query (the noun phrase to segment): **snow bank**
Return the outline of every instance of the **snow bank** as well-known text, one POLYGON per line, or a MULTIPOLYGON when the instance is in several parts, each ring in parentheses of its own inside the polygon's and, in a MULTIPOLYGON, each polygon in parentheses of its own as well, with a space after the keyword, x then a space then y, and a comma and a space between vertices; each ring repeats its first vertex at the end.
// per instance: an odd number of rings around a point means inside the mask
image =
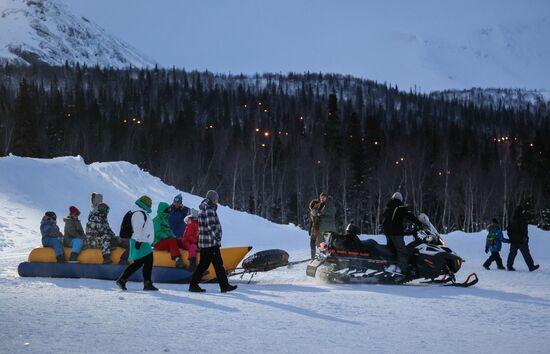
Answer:
MULTIPOLYGON (((0 250, 10 248, 27 250, 40 244, 40 237, 38 227, 43 213, 48 210, 56 211, 61 230, 63 227, 62 217, 67 215, 69 206, 74 205, 81 209, 81 218, 85 223, 90 207, 90 192, 103 193, 104 200, 110 207, 109 221, 113 231, 118 232, 122 218, 138 197, 144 194, 149 195, 153 200, 153 213, 156 214, 156 207, 161 200, 170 203, 175 195, 182 193, 184 205, 197 209, 203 198, 180 191, 128 162, 110 162, 94 163, 87 165, 81 157, 62 157, 51 159, 38 159, 10 156, 0 158, 0 232, 0 250)), ((261 249, 272 248, 297 249, 307 245, 308 239, 306 232, 294 226, 276 224, 259 217, 222 206, 218 210, 224 234, 222 242, 224 246, 252 245, 256 251, 261 249)))

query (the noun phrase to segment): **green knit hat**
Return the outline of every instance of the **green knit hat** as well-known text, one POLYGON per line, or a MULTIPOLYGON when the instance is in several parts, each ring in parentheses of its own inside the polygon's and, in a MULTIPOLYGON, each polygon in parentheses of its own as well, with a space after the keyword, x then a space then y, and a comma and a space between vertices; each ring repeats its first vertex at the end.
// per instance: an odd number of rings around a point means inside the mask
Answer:
POLYGON ((143 195, 137 200, 135 204, 147 211, 149 213, 151 213, 152 199, 149 197, 145 195, 143 195))

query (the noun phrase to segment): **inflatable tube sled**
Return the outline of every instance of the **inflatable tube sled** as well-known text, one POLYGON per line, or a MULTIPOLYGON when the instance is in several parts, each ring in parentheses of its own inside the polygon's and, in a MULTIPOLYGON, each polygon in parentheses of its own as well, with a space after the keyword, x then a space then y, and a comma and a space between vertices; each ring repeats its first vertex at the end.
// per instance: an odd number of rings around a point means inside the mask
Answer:
POLYGON ((289 255, 286 251, 278 249, 267 250, 258 252, 246 258, 242 263, 242 268, 246 272, 251 273, 260 272, 264 272, 272 270, 281 267, 289 265, 289 255))
MULTIPOLYGON (((74 263, 40 263, 24 262, 18 265, 18 272, 21 277, 39 277, 62 278, 85 278, 109 280, 116 280, 124 271, 127 265, 80 264, 74 263)), ((193 273, 186 269, 170 267, 160 267, 154 266, 152 273, 152 281, 159 283, 189 283, 193 273)), ((143 271, 139 270, 130 277, 129 281, 143 282, 142 272, 143 271)))
MULTIPOLYGON (((111 258, 113 264, 107 265, 102 264, 103 258, 100 249, 86 249, 81 252, 78 258, 79 263, 56 263, 55 253, 52 248, 45 247, 33 249, 29 255, 28 262, 21 263, 18 268, 19 276, 25 277, 85 278, 115 280, 121 275, 126 266, 118 264, 124 249, 119 247, 112 251, 111 258)), ((187 269, 174 267, 176 262, 172 260, 168 251, 154 251, 154 263, 152 281, 160 283, 188 283, 192 274, 187 269)), ((248 246, 239 247, 220 248, 225 270, 235 269, 241 261, 252 248, 248 246)), ((208 274, 203 277, 202 281, 216 281, 216 276, 212 264, 208 270, 208 274)), ((186 250, 180 249, 184 265, 188 267, 188 254, 186 250)), ((142 281, 141 271, 137 271, 129 280, 142 281)), ((70 258, 70 248, 64 248, 65 260, 70 258)), ((200 260, 200 250, 197 255, 197 265, 200 260)))

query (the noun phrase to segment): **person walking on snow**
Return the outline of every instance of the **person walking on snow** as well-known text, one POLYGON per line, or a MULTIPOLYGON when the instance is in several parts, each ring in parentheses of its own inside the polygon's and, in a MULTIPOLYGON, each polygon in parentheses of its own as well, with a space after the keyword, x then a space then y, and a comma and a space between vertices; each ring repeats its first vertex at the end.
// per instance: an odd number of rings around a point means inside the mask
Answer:
POLYGON ((502 260, 499 253, 502 247, 502 243, 509 243, 508 239, 504 238, 502 231, 496 218, 493 218, 491 223, 487 228, 488 234, 486 238, 485 253, 491 252, 490 257, 483 263, 483 267, 488 270, 490 270, 490 266, 493 261, 495 261, 498 269, 505 269, 502 263, 502 260))
POLYGON ((186 225, 184 219, 189 213, 189 209, 183 205, 183 199, 181 194, 174 197, 173 202, 170 208, 170 212, 168 218, 170 226, 176 238, 179 240, 182 238, 185 231, 186 225))
POLYGON ((528 224, 525 210, 520 204, 514 211, 511 224, 510 223, 507 230, 510 243, 510 249, 507 261, 507 269, 510 271, 515 271, 513 266, 518 250, 522 253, 523 258, 529 269, 530 272, 539 269, 539 264, 535 265, 529 249, 528 224))
POLYGON ((199 206, 198 220, 199 230, 199 241, 198 245, 200 249, 200 261, 192 277, 189 287, 189 292, 204 292, 205 290, 199 287, 199 283, 204 273, 212 262, 221 291, 223 293, 235 290, 238 286, 229 284, 226 272, 223 266, 223 262, 220 251, 222 236, 222 228, 217 213, 217 209, 219 198, 217 191, 211 190, 207 192, 206 197, 199 206))
POLYGON ((394 253, 397 259, 398 267, 394 270, 398 273, 406 275, 409 273, 409 253, 406 247, 404 239, 405 233, 404 221, 408 221, 419 227, 423 227, 423 225, 403 202, 403 195, 399 192, 395 192, 386 206, 383 212, 383 220, 382 224, 384 233, 387 239, 387 245, 394 253))
POLYGON ((42 237, 42 243, 44 247, 48 247, 53 248, 55 253, 57 262, 62 264, 64 261, 63 238, 64 237, 56 223, 56 213, 51 211, 46 212, 41 221, 40 228, 41 233, 42 237))
POLYGON ((74 263, 78 262, 77 258, 81 251, 84 245, 84 241, 86 237, 80 219, 79 221, 80 211, 74 206, 70 206, 69 211, 69 215, 62 220, 65 222, 64 233, 64 246, 72 248, 69 262, 74 263))
POLYGON ((198 220, 198 216, 199 212, 195 209, 191 209, 190 214, 186 216, 184 220, 187 225, 182 239, 180 244, 184 249, 188 250, 189 270, 194 271, 196 267, 196 256, 198 248, 199 231, 198 220))
POLYGON ((136 272, 139 268, 143 267, 144 291, 155 291, 159 290, 153 284, 151 279, 153 263, 153 250, 151 245, 154 240, 154 232, 153 223, 150 217, 152 202, 151 198, 144 195, 137 200, 131 209, 131 217, 132 235, 130 241, 130 252, 129 259, 134 262, 127 267, 116 283, 121 290, 127 290, 126 285, 127 281, 132 274, 136 272))
POLYGON ((154 231, 154 240, 153 244, 155 249, 158 250, 169 251, 172 259, 176 262, 176 267, 180 268, 184 267, 178 242, 172 230, 168 221, 168 216, 170 212, 170 207, 168 203, 160 202, 157 208, 157 216, 153 219, 154 231))

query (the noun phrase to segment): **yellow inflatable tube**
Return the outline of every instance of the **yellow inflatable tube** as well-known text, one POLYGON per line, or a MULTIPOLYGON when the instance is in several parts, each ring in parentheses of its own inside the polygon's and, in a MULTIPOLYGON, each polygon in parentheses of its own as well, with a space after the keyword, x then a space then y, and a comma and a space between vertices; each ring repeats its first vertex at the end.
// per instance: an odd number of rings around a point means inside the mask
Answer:
MULTIPOLYGON (((241 261, 252 248, 249 246, 244 246, 240 247, 235 247, 221 248, 221 252, 225 269, 230 270, 236 268, 241 261)), ((56 262, 55 254, 53 249, 48 247, 34 248, 29 255, 28 262, 56 262)), ((78 258, 79 263, 86 264, 100 264, 104 261, 100 249, 85 249, 80 254, 78 258)), ((165 267, 175 267, 175 261, 172 260, 168 251, 162 251, 154 250, 154 266, 165 267)), ((123 248, 118 247, 111 252, 111 259, 114 264, 118 264, 121 256, 124 251, 123 248)), ((210 272, 201 280, 206 281, 214 280, 216 277, 212 264, 208 270, 210 272)), ((186 267, 188 267, 188 250, 180 249, 182 259, 186 267)), ((70 248, 64 248, 65 259, 69 260, 71 250, 70 248)), ((197 255, 197 265, 200 260, 200 250, 197 255)))

